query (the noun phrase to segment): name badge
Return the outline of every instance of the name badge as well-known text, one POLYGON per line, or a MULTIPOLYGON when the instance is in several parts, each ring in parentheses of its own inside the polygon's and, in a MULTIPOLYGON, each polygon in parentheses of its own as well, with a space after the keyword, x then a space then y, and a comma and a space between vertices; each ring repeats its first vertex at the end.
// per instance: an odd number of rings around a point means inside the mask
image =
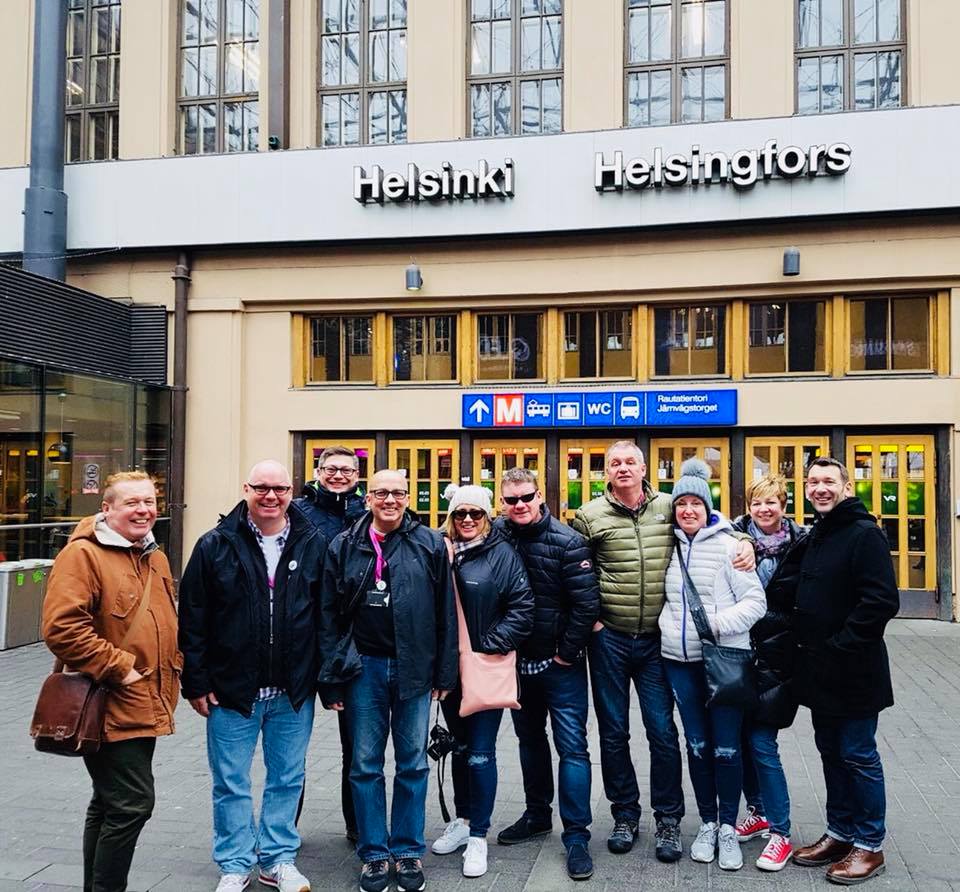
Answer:
POLYGON ((390 597, 390 593, 386 586, 385 580, 379 580, 374 587, 368 590, 366 594, 365 606, 376 608, 384 608, 389 606, 390 597))

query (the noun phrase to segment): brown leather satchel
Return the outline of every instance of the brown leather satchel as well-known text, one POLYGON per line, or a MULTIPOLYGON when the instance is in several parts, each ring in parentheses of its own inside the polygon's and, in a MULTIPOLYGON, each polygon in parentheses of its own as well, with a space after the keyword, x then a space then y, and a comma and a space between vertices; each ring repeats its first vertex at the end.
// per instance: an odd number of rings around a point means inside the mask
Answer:
MULTIPOLYGON (((51 674, 45 679, 38 697, 30 729, 37 751, 66 756, 81 756, 96 753, 101 746, 106 705, 109 689, 86 674, 69 671, 58 658, 51 674)), ((154 573, 151 565, 137 611, 118 646, 122 651, 145 614, 150 601, 150 590, 154 573)))

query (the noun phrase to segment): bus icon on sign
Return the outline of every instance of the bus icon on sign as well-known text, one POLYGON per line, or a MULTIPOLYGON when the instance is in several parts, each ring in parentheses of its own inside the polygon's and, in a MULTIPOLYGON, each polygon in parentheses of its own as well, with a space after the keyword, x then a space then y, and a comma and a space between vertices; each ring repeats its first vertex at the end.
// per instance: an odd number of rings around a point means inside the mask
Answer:
POLYGON ((624 419, 633 418, 640 422, 640 402, 638 397, 632 396, 626 396, 621 398, 619 408, 620 419, 624 419))

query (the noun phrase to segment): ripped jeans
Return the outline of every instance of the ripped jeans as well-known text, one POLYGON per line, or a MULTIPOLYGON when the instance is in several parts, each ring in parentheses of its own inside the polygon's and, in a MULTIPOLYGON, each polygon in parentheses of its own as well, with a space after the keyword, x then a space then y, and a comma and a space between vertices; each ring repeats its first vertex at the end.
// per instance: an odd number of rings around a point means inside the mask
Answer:
POLYGON ((452 755, 452 773, 456 816, 470 822, 470 836, 485 838, 489 830, 497 786, 496 740, 503 714, 503 709, 484 710, 464 718, 459 717, 461 694, 459 685, 441 704, 447 727, 456 738, 458 745, 452 755))
POLYGON ((702 822, 716 822, 735 826, 742 787, 741 734, 744 710, 731 707, 706 707, 707 694, 703 663, 699 661, 687 663, 665 659, 664 664, 668 682, 672 688, 683 726, 688 758, 688 768, 702 822))

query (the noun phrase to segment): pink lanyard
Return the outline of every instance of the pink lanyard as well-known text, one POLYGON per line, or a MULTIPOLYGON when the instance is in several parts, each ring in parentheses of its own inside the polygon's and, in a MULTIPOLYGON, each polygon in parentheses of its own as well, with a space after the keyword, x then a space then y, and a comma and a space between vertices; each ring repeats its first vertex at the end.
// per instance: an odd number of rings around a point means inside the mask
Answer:
POLYGON ((369 529, 369 534, 376 556, 375 575, 375 579, 378 583, 383 577, 383 570, 386 565, 380 541, 372 525, 369 529))

